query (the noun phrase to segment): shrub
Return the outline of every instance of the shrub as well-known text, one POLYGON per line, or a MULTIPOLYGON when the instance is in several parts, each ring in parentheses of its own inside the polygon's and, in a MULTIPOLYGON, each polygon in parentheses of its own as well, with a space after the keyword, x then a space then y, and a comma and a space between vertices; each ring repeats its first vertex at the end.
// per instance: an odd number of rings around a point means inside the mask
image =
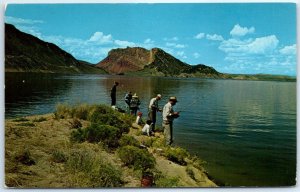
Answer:
POLYGON ((76 118, 72 118, 74 119, 70 122, 68 123, 70 123, 70 127, 73 129, 77 129, 82 127, 82 123, 76 118))
POLYGON ((154 173, 154 179, 155 187, 178 187, 179 183, 179 178, 177 177, 169 177, 165 175, 161 174, 163 173, 157 170, 155 170, 154 173))
POLYGON ((153 168, 155 165, 155 158, 146 150, 140 149, 134 146, 126 146, 119 148, 117 152, 122 162, 127 166, 132 166, 137 170, 144 170, 153 168))
POLYGON ((68 169, 69 169, 73 172, 83 171, 84 172, 88 173, 92 171, 94 160, 95 162, 95 155, 93 151, 91 150, 79 149, 75 149, 77 150, 72 150, 69 155, 68 158, 67 164, 66 164, 68 169))
POLYGON ((88 118, 89 112, 91 109, 93 107, 86 104, 82 104, 80 105, 74 106, 72 109, 72 117, 80 119, 87 120, 88 118))
POLYGON ((109 163, 106 163, 99 161, 97 165, 90 173, 88 173, 91 183, 93 187, 121 187, 123 183, 122 178, 122 172, 109 163))
POLYGON ((187 166, 186 168, 186 172, 189 176, 191 178, 196 181, 195 175, 193 170, 191 166, 187 166))
POLYGON ((107 106, 100 105, 91 111, 91 112, 88 119, 89 120, 94 123, 108 125, 113 126, 117 128, 119 128, 122 133, 128 133, 130 129, 131 125, 131 121, 129 124, 128 118, 123 118, 128 116, 121 116, 122 114, 118 112, 114 111, 114 110, 107 106))
POLYGON ((62 152, 58 150, 55 150, 52 154, 52 158, 53 162, 59 163, 63 163, 67 161, 67 159, 66 155, 62 152))
POLYGON ((133 136, 127 135, 123 135, 120 140, 119 142, 120 146, 124 146, 129 145, 138 147, 140 144, 139 145, 139 141, 136 140, 133 136))
POLYGON ((105 162, 100 159, 104 159, 97 155, 97 153, 90 149, 76 149, 71 151, 66 164, 66 168, 72 172, 70 179, 73 179, 79 187, 121 187, 123 183, 122 178, 122 173, 120 169, 113 165, 109 163, 105 162))
POLYGON ((189 156, 189 153, 184 149, 179 147, 173 148, 169 148, 171 147, 167 148, 166 149, 164 155, 166 157, 171 161, 181 165, 185 165, 187 164, 185 160, 185 158, 189 156))
POLYGON ((97 143, 101 141, 104 144, 109 148, 113 148, 118 146, 119 144, 119 140, 122 134, 119 129, 108 125, 101 125, 93 123, 92 125, 87 128, 87 141, 93 143, 97 143))
POLYGON ((30 165, 35 165, 35 162, 31 155, 30 151, 27 149, 25 149, 25 150, 20 153, 22 154, 17 155, 15 158, 15 160, 25 165, 32 166, 30 165))
POLYGON ((72 107, 70 105, 66 104, 58 104, 56 107, 56 112, 54 114, 56 119, 62 119, 72 117, 72 107))
POLYGON ((79 129, 72 131, 70 138, 71 142, 82 142, 86 141, 87 135, 87 129, 83 128, 79 128, 79 129))

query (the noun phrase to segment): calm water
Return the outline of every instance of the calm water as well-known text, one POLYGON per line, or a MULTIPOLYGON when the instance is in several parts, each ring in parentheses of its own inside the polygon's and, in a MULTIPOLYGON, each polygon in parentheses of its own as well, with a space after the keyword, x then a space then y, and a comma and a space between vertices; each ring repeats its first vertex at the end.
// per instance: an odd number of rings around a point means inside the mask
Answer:
POLYGON ((146 78, 97 75, 68 75, 7 73, 5 77, 5 117, 8 118, 53 112, 57 103, 67 103, 71 104, 82 103, 110 103, 109 92, 115 79, 120 82, 117 92, 117 104, 120 108, 125 106, 123 98, 127 89, 137 93, 142 101, 141 110, 146 115, 148 101, 159 92, 164 96, 159 105, 164 106, 169 96, 177 96, 179 101, 175 107, 176 110, 182 111, 181 117, 174 122, 174 130, 175 144, 188 149, 191 153, 199 155, 203 160, 207 161, 206 168, 210 174, 220 182, 233 186, 282 186, 295 184, 296 170, 296 82, 217 80, 191 79, 161 78, 146 78))

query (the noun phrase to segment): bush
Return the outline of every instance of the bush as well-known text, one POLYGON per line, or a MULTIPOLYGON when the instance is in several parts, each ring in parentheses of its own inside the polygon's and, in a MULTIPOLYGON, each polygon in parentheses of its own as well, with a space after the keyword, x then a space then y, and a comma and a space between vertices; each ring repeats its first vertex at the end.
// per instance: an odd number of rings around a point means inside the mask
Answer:
POLYGON ((136 140, 133 136, 127 135, 123 135, 120 140, 119 142, 120 146, 124 146, 129 145, 138 147, 140 144, 139 145, 139 141, 136 140))
POLYGON ((70 122, 68 123, 70 123, 70 127, 73 129, 77 129, 82 127, 82 123, 76 118, 72 118, 74 119, 70 122))
POLYGON ((22 126, 33 127, 35 126, 35 124, 31 122, 25 122, 17 124, 18 126, 22 126))
POLYGON ((109 148, 113 148, 118 146, 119 144, 119 140, 122 135, 122 134, 119 129, 108 125, 101 125, 93 123, 92 125, 87 128, 87 141, 93 143, 97 143, 101 141, 101 142, 109 148))
POLYGON ((58 150, 55 150, 52 154, 52 158, 53 162, 59 163, 63 163, 67 161, 67 159, 66 155, 62 152, 58 150))
POLYGON ((156 161, 155 163, 155 158, 146 150, 140 149, 134 146, 125 146, 120 148, 119 148, 117 152, 122 162, 127 166, 132 166, 137 170, 144 170, 154 168, 156 161))
POLYGON ((71 142, 82 142, 86 141, 87 137, 87 129, 83 128, 79 128, 79 129, 72 131, 70 138, 71 142))
POLYGON ((179 147, 173 148, 169 148, 171 147, 167 148, 166 149, 164 155, 169 160, 176 163, 181 165, 185 165, 187 164, 185 160, 189 155, 189 153, 184 149, 179 147))
POLYGON ((129 122, 128 117, 124 115, 123 118, 121 113, 115 111, 109 107, 107 106, 99 105, 101 106, 98 106, 94 109, 91 112, 88 119, 89 120, 94 123, 108 125, 113 126, 117 128, 119 128, 122 133, 128 133, 130 129, 131 125, 131 122, 129 122))
POLYGON ((97 156, 97 153, 90 149, 78 149, 71 151, 66 164, 66 168, 72 172, 70 179, 73 179, 79 187, 121 187, 123 183, 122 178, 122 173, 120 169, 113 165, 109 163, 102 161, 103 158, 97 156))
POLYGON ((163 188, 170 187, 178 187, 179 183, 179 178, 177 177, 169 177, 165 175, 161 174, 163 173, 157 170, 155 170, 154 173, 154 179, 155 187, 165 187, 163 188))
POLYGON ((122 179, 122 174, 121 170, 118 169, 108 163, 98 162, 98 167, 96 167, 89 173, 88 173, 90 180, 93 185, 93 187, 121 187, 123 183, 122 179))
POLYGON ((91 110, 93 106, 90 106, 86 104, 80 104, 82 105, 74 106, 72 109, 72 117, 80 119, 87 120, 89 115, 89 111, 91 110))
POLYGON ((54 114, 56 119, 61 119, 68 118, 72 117, 72 107, 70 105, 66 104, 58 104, 56 107, 56 112, 54 114))
POLYGON ((30 151, 27 149, 25 149, 25 150, 20 153, 22 154, 17 155, 15 158, 15 160, 25 165, 32 166, 30 165, 35 165, 35 162, 31 155, 30 151))

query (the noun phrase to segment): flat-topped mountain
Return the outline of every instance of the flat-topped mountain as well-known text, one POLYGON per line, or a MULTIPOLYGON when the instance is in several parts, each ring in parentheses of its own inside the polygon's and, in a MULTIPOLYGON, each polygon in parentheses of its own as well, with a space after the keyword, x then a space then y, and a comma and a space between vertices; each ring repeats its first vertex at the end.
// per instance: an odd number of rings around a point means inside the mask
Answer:
POLYGON ((179 60, 163 50, 158 48, 154 48, 150 50, 145 49, 140 47, 129 47, 122 49, 119 48, 111 50, 106 58, 96 65, 110 73, 114 74, 118 74, 130 72, 137 72, 151 75, 172 76, 198 76, 217 77, 222 74, 218 72, 213 68, 202 64, 196 65, 190 65, 179 60))
POLYGON ((5 72, 42 72, 65 73, 105 73, 104 71, 92 65, 85 62, 79 61, 70 54, 60 48, 54 44, 43 41, 29 34, 20 31, 10 24, 5 24, 5 72))

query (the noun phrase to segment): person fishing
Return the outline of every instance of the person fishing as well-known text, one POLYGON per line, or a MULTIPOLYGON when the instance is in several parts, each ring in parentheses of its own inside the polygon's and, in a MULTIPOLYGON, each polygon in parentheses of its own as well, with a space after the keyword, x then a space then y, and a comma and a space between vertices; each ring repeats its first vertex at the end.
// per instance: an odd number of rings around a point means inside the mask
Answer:
POLYGON ((114 82, 114 84, 112 88, 111 89, 111 106, 115 106, 116 104, 116 96, 117 86, 120 84, 118 82, 114 82))
POLYGON ((166 145, 171 145, 173 142, 173 121, 174 119, 179 117, 179 112, 174 112, 173 107, 178 102, 176 97, 170 97, 168 103, 164 106, 163 111, 163 121, 162 125, 164 129, 164 134, 166 142, 166 145))
POLYGON ((126 92, 125 99, 124 97, 125 102, 128 106, 128 108, 129 108, 132 97, 132 93, 130 90, 127 94, 126 92))
POLYGON ((132 96, 132 97, 129 108, 130 108, 130 114, 134 115, 133 114, 136 116, 137 112, 138 108, 139 110, 139 105, 141 104, 139 98, 136 93, 132 96))
POLYGON ((156 117, 156 115, 159 110, 159 112, 163 111, 159 108, 158 103, 158 101, 161 100, 162 97, 161 94, 158 94, 158 95, 150 100, 150 102, 148 110, 148 116, 150 121, 151 119, 152 123, 152 131, 155 131, 156 117))

